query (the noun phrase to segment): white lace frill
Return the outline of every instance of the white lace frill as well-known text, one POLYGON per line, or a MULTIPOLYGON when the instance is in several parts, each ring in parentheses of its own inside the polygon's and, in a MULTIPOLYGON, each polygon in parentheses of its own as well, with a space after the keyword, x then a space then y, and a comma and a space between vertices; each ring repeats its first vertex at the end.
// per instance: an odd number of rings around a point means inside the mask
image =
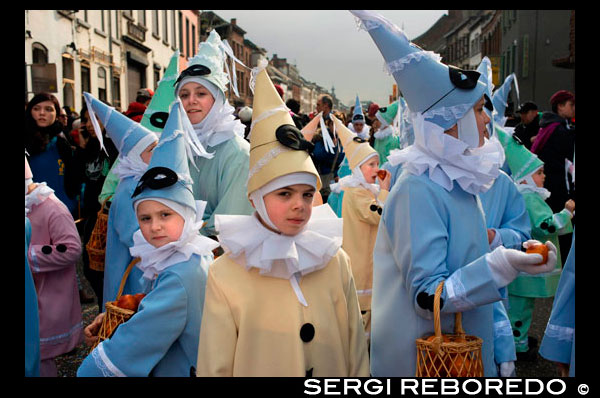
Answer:
POLYGON ((224 251, 237 263, 246 269, 257 268, 261 275, 285 279, 290 279, 297 273, 305 275, 323 268, 335 256, 342 244, 343 230, 342 219, 337 217, 328 205, 324 204, 313 208, 312 216, 303 231, 293 236, 278 234, 269 230, 262 225, 255 214, 249 216, 243 215, 215 215, 215 229, 219 231, 218 238, 224 251))
POLYGON ((404 169, 416 176, 428 171, 430 179, 449 191, 453 189, 453 182, 456 181, 463 190, 472 194, 476 194, 487 191, 499 174, 499 169, 504 161, 504 152, 500 143, 495 137, 485 142, 481 147, 468 149, 467 144, 447 134, 437 125, 426 121, 420 113, 411 113, 415 136, 414 144, 401 150, 392 150, 388 158, 389 163, 394 166, 402 163, 404 169))
POLYGON ((37 185, 35 189, 31 192, 25 196, 25 213, 28 214, 31 210, 34 205, 38 205, 46 200, 54 191, 53 189, 47 186, 46 182, 39 182, 41 183, 36 183, 37 185))

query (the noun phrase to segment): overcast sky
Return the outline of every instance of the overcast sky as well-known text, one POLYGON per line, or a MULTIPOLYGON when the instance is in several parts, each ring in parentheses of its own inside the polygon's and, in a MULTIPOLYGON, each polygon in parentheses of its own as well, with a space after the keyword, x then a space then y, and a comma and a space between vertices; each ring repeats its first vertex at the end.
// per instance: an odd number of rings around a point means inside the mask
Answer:
MULTIPOLYGON (((275 54, 280 58, 286 58, 288 62, 296 65, 302 77, 330 90, 333 85, 337 97, 346 105, 353 105, 357 94, 362 101, 374 101, 381 106, 386 105, 392 92, 393 77, 384 72, 384 62, 383 57, 366 31, 357 29, 354 16, 347 10, 210 10, 229 22, 233 18, 237 18, 237 25, 247 32, 244 37, 260 47, 265 48, 269 59, 275 54)), ((429 29, 448 10, 383 10, 378 12, 404 30, 409 39, 414 39, 429 29)))

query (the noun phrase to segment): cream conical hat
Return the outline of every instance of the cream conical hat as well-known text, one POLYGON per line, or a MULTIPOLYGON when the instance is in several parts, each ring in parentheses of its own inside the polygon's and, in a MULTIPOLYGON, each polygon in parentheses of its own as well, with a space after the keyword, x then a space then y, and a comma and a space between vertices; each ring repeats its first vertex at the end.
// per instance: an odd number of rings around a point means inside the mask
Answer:
POLYGON ((303 127, 301 131, 304 137, 307 141, 311 141, 315 134, 315 133, 319 126, 320 119, 322 116, 322 112, 314 116, 312 120, 303 127))
POLYGON ((341 142, 351 170, 358 166, 362 161, 374 154, 378 154, 374 148, 370 146, 368 142, 358 137, 358 135, 349 130, 341 121, 331 114, 330 115, 335 124, 336 132, 341 142))
POLYGON ((317 171, 309 154, 306 150, 296 150, 283 145, 277 139, 276 132, 282 125, 288 125, 290 132, 296 131, 300 140, 303 136, 296 127, 288 110, 275 88, 267 73, 266 68, 263 68, 255 74, 252 125, 250 135, 250 160, 247 191, 249 195, 254 191, 276 178, 288 174, 300 172, 307 172, 315 175, 317 180, 317 190, 321 189, 321 182, 317 171))

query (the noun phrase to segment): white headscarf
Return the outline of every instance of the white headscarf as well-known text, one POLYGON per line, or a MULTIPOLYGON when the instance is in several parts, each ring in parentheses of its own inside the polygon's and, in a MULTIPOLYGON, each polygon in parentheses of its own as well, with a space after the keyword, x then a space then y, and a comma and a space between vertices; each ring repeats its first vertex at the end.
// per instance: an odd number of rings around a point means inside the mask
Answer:
POLYGON ((45 201, 50 195, 54 193, 54 191, 52 188, 48 187, 46 182, 40 182, 30 193, 25 195, 25 213, 28 214, 31 210, 34 205, 38 205, 45 201))
POLYGON ((215 100, 213 105, 206 117, 199 123, 191 125, 196 135, 204 147, 210 146, 213 147, 230 139, 237 135, 243 138, 245 131, 245 126, 234 115, 235 110, 225 98, 224 93, 211 82, 201 77, 194 76, 184 78, 178 86, 176 96, 178 97, 181 89, 189 82, 195 82, 200 84, 206 88, 211 94, 215 100))
POLYGON ((133 177, 138 181, 145 172, 149 166, 142 160, 141 155, 146 148, 153 143, 158 141, 158 137, 153 134, 147 134, 124 156, 119 156, 119 161, 112 172, 122 180, 127 177, 133 177))
MULTIPOLYGON (((130 254, 142 260, 135 265, 143 271, 143 277, 150 280, 154 279, 156 275, 173 265, 188 260, 193 253, 202 256, 212 256, 212 250, 219 246, 217 242, 198 233, 202 225, 202 217, 206 205, 206 201, 196 201, 196 210, 167 199, 149 197, 134 202, 134 207, 137 215, 137 209, 140 203, 147 200, 153 200, 161 203, 178 213, 184 220, 184 227, 178 240, 156 248, 145 240, 139 228, 133 235, 134 244, 130 249, 130 254)), ((208 270, 208 265, 205 261, 201 261, 201 265, 206 273, 208 270)))
POLYGON ((339 194, 344 188, 361 186, 373 193, 376 199, 380 192, 380 188, 378 185, 369 183, 365 179, 360 167, 370 159, 375 156, 378 156, 378 153, 373 153, 361 161, 355 168, 351 170, 351 174, 346 176, 342 178, 336 183, 331 183, 330 188, 332 192, 339 194))

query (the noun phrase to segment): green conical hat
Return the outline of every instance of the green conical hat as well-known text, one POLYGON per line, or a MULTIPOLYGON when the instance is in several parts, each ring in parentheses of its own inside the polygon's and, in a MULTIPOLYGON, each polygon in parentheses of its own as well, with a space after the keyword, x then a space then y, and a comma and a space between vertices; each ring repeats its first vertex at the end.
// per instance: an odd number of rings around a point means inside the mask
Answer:
POLYGON ((174 84, 179 74, 179 50, 176 50, 171 59, 163 77, 160 81, 153 97, 142 117, 140 124, 152 131, 159 134, 161 133, 169 113, 169 107, 175 99, 175 95, 174 84), (153 114, 163 112, 160 117, 156 116, 152 118, 153 114))
POLYGON ((497 137, 504 149, 508 165, 512 173, 512 177, 515 182, 518 182, 536 171, 545 164, 535 155, 527 149, 518 139, 507 132, 496 124, 494 126, 497 137))
POLYGON ((394 119, 398 111, 398 101, 394 101, 393 103, 385 107, 381 108, 377 111, 376 116, 384 125, 392 125, 394 119))

